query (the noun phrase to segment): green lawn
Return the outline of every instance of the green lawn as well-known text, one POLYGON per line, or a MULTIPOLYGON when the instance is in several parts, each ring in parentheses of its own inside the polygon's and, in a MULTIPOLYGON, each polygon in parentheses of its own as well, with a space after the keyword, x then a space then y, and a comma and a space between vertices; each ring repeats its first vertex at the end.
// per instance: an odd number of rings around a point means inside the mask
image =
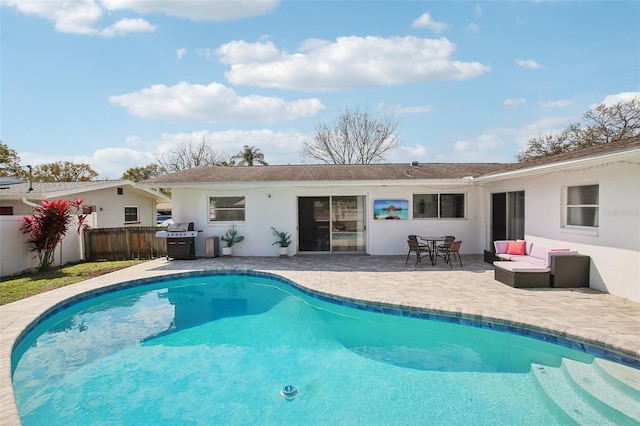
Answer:
POLYGON ((22 274, 17 276, 6 277, 0 278, 0 305, 2 305, 51 290, 72 284, 121 269, 145 262, 148 260, 128 260, 126 261, 110 261, 88 262, 64 266, 60 268, 56 268, 46 272, 22 274))

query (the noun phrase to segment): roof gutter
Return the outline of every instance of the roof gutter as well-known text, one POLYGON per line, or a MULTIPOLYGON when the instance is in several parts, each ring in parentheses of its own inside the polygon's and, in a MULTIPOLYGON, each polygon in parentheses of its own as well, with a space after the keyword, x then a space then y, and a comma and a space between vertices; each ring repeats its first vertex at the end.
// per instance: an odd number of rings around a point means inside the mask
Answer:
POLYGON ((484 183, 507 179, 515 177, 532 176, 551 172, 555 170, 565 170, 567 167, 580 166, 584 167, 590 164, 601 164, 605 161, 615 161, 617 157, 623 157, 638 153, 640 149, 634 149, 621 152, 616 152, 608 154, 585 158, 581 158, 526 168, 486 175, 474 178, 474 183, 484 183))

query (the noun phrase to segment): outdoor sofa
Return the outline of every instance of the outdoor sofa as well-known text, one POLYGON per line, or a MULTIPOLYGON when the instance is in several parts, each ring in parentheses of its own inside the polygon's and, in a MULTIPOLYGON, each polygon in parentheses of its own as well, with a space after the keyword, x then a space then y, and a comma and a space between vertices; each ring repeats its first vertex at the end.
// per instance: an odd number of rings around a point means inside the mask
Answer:
POLYGON ((521 288, 550 287, 581 287, 589 285, 589 279, 590 257, 580 254, 576 251, 566 248, 554 248, 541 244, 523 240, 494 240, 495 256, 501 260, 493 262, 494 268, 494 279, 510 286, 521 288))

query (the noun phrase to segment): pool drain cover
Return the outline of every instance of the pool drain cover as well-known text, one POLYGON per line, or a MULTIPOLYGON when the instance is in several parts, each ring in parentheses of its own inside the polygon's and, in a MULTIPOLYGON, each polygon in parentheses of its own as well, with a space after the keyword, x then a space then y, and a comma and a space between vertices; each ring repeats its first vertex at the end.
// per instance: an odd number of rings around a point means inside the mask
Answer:
POLYGON ((291 385, 286 385, 281 389, 280 394, 287 399, 293 399, 298 392, 298 390, 295 386, 291 385))

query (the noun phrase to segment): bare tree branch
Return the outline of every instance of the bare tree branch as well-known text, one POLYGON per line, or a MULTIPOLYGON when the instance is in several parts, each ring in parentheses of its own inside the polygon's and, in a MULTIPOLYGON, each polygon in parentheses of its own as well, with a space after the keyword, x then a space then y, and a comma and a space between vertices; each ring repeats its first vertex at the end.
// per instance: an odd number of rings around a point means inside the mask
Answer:
POLYGON ((315 126, 316 134, 313 140, 304 142, 301 155, 305 158, 329 164, 367 164, 384 161, 387 154, 398 147, 400 139, 395 135, 398 125, 398 121, 393 113, 388 113, 382 118, 373 117, 368 111, 346 108, 334 122, 329 124, 320 123, 315 126))
POLYGON ((202 142, 195 146, 189 143, 181 143, 177 146, 169 153, 161 156, 157 158, 158 163, 164 172, 168 173, 203 166, 211 166, 224 164, 229 161, 225 156, 215 151, 211 146, 207 145, 204 136, 202 142))

